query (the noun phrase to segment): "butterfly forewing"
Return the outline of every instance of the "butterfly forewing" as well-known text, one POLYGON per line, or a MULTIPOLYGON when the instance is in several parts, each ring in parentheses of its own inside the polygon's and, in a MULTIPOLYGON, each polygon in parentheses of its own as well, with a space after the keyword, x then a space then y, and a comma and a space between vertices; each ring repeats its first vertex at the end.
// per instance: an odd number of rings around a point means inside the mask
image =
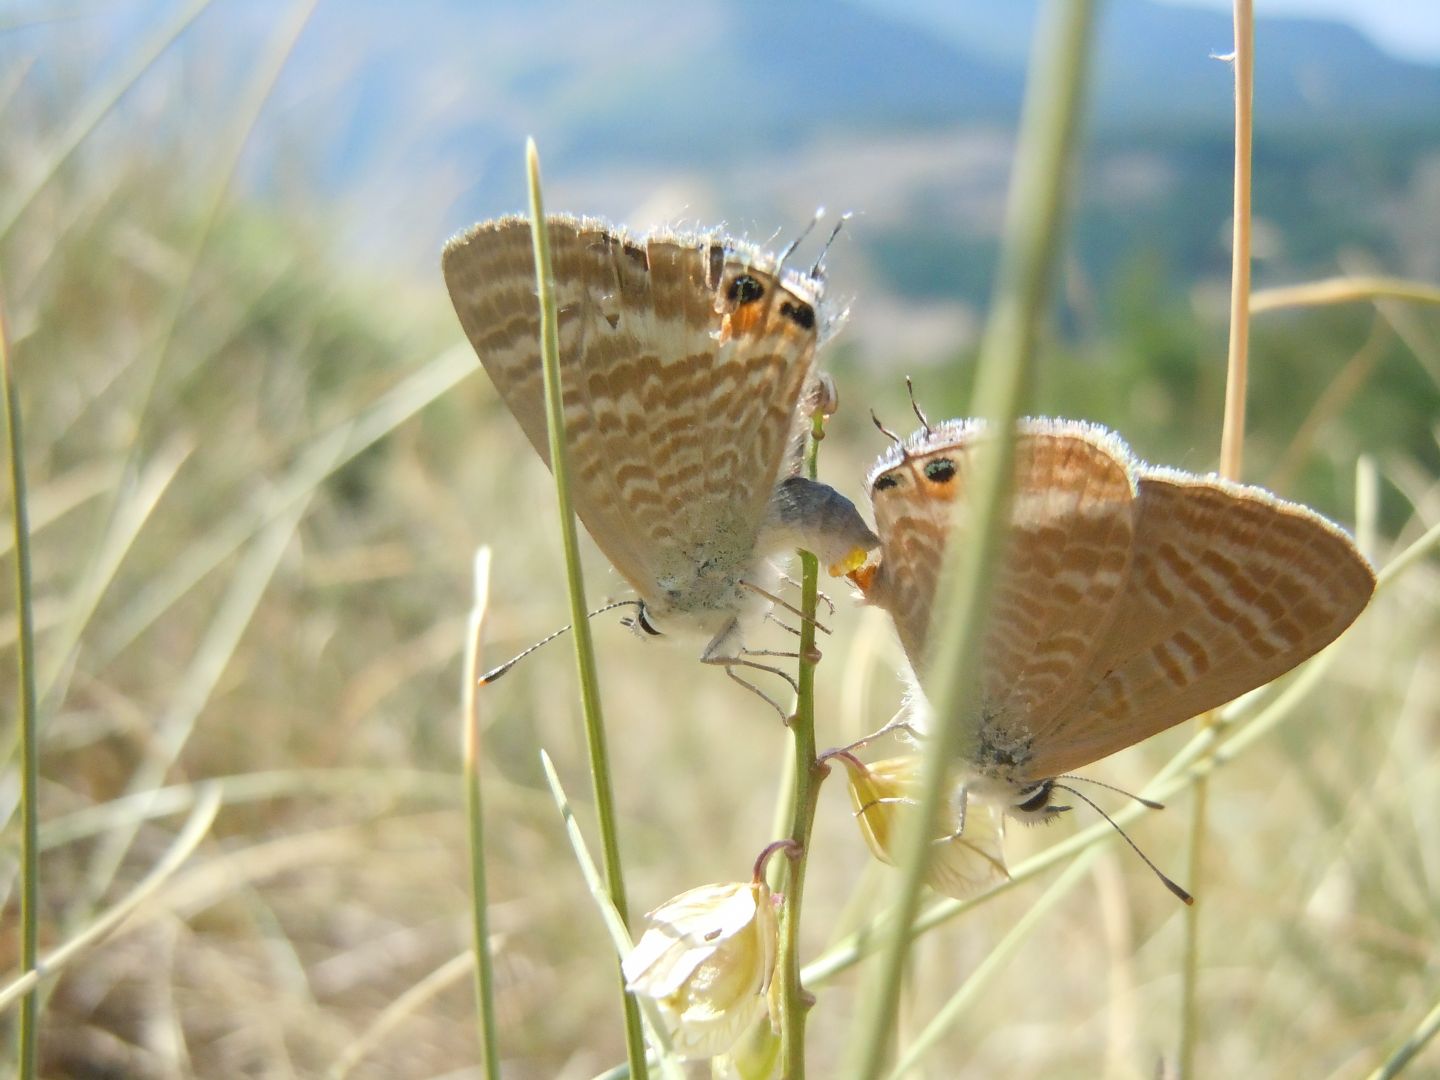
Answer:
POLYGON ((1373 591, 1374 577, 1368 565, 1345 534, 1307 508, 1277 499, 1261 489, 1165 470, 1149 470, 1141 477, 1133 568, 1115 620, 1098 649, 1084 698, 1035 729, 1035 753, 1027 767, 1031 777, 1048 777, 1083 766, 1271 681, 1329 644, 1359 615, 1373 591))
MULTIPOLYGON (((981 711, 987 716, 1030 725, 1077 693, 1128 573, 1133 529, 1134 482, 1125 448, 1102 430, 1078 423, 1045 430, 1023 426, 1017 436, 1008 532, 994 583, 982 655, 981 711)), ((902 463, 876 476, 872 490, 883 548, 872 601, 892 612, 904 646, 923 683, 931 604, 947 540, 963 543, 970 527, 964 503, 977 449, 987 443, 981 425, 949 423, 915 439, 902 463)))
MULTIPOLYGON (((599 222, 555 216, 549 222, 559 321, 561 374, 575 508, 594 540, 644 598, 687 587, 700 566, 735 573, 753 556, 756 538, 772 489, 784 464, 798 402, 813 367, 817 299, 798 278, 779 283, 764 256, 710 238, 669 235, 636 239, 599 222)), ((483 224, 447 245, 443 261, 446 280, 461 322, 487 371, 538 453, 548 460, 538 339, 539 320, 528 220, 511 218, 483 224)))

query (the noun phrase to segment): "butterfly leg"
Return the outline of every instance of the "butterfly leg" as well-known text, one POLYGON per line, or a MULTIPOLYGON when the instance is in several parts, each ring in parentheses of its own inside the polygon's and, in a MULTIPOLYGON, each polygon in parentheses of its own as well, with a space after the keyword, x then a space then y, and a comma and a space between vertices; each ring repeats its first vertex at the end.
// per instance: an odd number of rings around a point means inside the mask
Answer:
MULTIPOLYGON (((732 658, 728 662, 723 660, 703 661, 709 663, 720 664, 724 666, 727 677, 766 702, 780 717, 783 723, 788 726, 792 718, 792 713, 784 708, 756 685, 737 674, 732 665, 741 662, 732 658)), ((757 665, 749 665, 759 667, 765 670, 776 670, 757 665)))
POLYGON ((742 587, 751 591, 805 621, 810 622, 820 631, 827 634, 831 633, 830 629, 816 619, 806 615, 802 610, 787 602, 773 593, 751 582, 741 579, 738 584, 742 587))
MULTIPOLYGON (((824 603, 827 607, 831 616, 835 614, 836 608, 832 599, 824 591, 817 591, 817 598, 819 602, 824 603)), ((780 573, 779 578, 782 582, 800 592, 803 587, 801 582, 786 574, 780 573)))
POLYGON ((775 615, 773 611, 767 611, 765 615, 766 620, 774 623, 786 631, 795 636, 799 636, 801 632, 799 628, 791 626, 780 619, 775 615))
POLYGON ((880 728, 839 749, 848 752, 852 752, 895 732, 904 732, 913 742, 920 743, 922 734, 907 717, 909 705, 899 711, 880 728))
POLYGON ((965 828, 968 803, 968 793, 966 787, 962 785, 956 792, 954 804, 954 826, 949 834, 936 838, 935 842, 940 843, 963 839, 965 828))
POLYGON ((781 669, 744 658, 745 650, 741 644, 739 619, 732 619, 715 635, 702 654, 701 659, 703 663, 725 667, 727 676, 767 702, 788 725, 791 714, 761 689, 735 672, 735 667, 747 667, 777 675, 787 683, 794 692, 798 693, 798 684, 793 677, 781 669))

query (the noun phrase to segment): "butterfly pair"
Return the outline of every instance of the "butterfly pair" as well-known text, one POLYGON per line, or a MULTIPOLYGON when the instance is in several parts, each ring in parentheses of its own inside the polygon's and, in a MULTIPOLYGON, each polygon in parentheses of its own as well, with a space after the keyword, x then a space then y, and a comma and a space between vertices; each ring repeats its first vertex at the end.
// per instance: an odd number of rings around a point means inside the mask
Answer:
MULTIPOLYGON (((867 481, 878 537, 843 495, 798 475, 803 437, 819 398, 814 352, 830 328, 818 272, 798 273, 749 246, 716 236, 631 236, 597 221, 557 216, 549 220, 559 315, 561 382, 575 507, 593 539, 639 596, 635 626, 646 632, 695 631, 708 638, 701 659, 726 667, 765 667, 743 645, 780 579, 773 559, 800 546, 816 553, 834 574, 849 572, 867 600, 889 612, 923 692, 931 609, 947 544, 964 540, 968 484, 986 429, 973 421, 929 425, 882 456, 867 481)), ((1140 464, 1118 437, 1092 424, 1031 419, 1019 425, 1006 552, 995 580, 974 716, 964 718, 971 738, 969 791, 997 799, 1022 818, 1050 816, 1053 780, 1276 678, 1335 639, 1363 609, 1375 585, 1371 569, 1343 532, 1318 514, 1253 487, 1140 464)), ((541 457, 547 454, 530 226, 522 217, 481 224, 447 245, 442 263, 453 303, 485 369, 541 457)))

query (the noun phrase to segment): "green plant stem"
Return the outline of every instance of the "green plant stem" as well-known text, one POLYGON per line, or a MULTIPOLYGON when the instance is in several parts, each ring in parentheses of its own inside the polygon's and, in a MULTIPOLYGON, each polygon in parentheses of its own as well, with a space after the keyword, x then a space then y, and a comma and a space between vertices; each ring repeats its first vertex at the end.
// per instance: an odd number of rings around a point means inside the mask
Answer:
POLYGON ((494 998, 494 972, 489 933, 483 804, 479 776, 480 717, 478 703, 477 682, 482 670, 479 661, 490 577, 490 549, 483 547, 476 554, 474 562, 474 600, 468 624, 462 687, 463 765, 471 880, 472 929, 475 955, 474 973, 480 1037, 485 1063, 485 1080, 498 1080, 501 1075, 494 998))
MULTIPOLYGON (((1233 191, 1232 278, 1226 388, 1220 451, 1220 474, 1232 480, 1239 480, 1242 470, 1248 373, 1251 222, 1251 172, 1253 117, 1253 6, 1250 0, 1234 0, 1235 149, 1233 191)), ((1198 898, 1185 910, 1178 1061, 1181 1080, 1194 1077, 1199 1025, 1198 985, 1200 962, 1201 906, 1203 902, 1209 783, 1206 775, 1197 778, 1192 794, 1187 869, 1190 891, 1198 898)), ((1211 713, 1203 723, 1213 723, 1211 713)))
POLYGON ((952 544, 933 611, 930 698, 936 720, 927 754, 917 811, 900 841, 901 878, 895 919, 889 930, 875 990, 867 1001, 857 1075, 871 1080, 882 1073, 898 1006, 903 970, 930 851, 928 826, 935 821, 950 766, 972 734, 961 721, 975 711, 966 707, 977 681, 979 654, 992 574, 1004 536, 1013 454, 1014 424, 1030 387, 1039 323, 1048 297, 1080 107, 1094 6, 1091 0, 1051 0, 1040 20, 1008 207, 994 306, 982 346, 977 379, 977 412, 989 422, 996 436, 979 462, 973 493, 964 507, 971 516, 965 544, 952 544))
MULTIPOLYGON (((568 458, 560 378, 558 322, 548 231, 543 206, 538 152, 533 139, 527 140, 526 155, 532 235, 540 309, 541 349, 550 464, 555 482, 571 612, 572 637, 576 657, 594 797, 602 847, 602 860, 610 901, 623 922, 629 923, 611 778, 592 639, 590 633, 577 534, 568 478, 568 458)), ((627 992, 617 957, 615 969, 620 986, 625 1021, 627 1056, 632 1077, 641 1080, 648 1075, 641 1018, 633 996, 627 992)))
MULTIPOLYGON (((34 971, 38 960, 39 878, 38 739, 30 533, 20 403, 11 354, 3 298, 0 298, 0 376, 3 380, 6 421, 9 444, 11 491, 16 559, 17 665, 18 704, 22 761, 21 768, 21 970, 34 971)), ((38 996, 31 990, 21 1000, 17 1075, 23 1080, 33 1080, 37 1069, 38 996)))
MULTIPOLYGON (((799 955, 799 929, 809 848, 821 782, 828 769, 817 763, 814 704, 815 669, 818 658, 814 620, 818 598, 818 559, 814 554, 801 551, 802 617, 800 631, 797 705, 790 723, 793 748, 791 822, 788 837, 796 846, 795 853, 787 862, 789 868, 779 919, 779 951, 777 963, 782 984, 781 1005, 781 1059, 785 1080, 802 1080, 805 1074, 805 1025, 810 1003, 802 982, 799 955)), ((812 421, 811 438, 807 455, 807 473, 812 480, 818 476, 818 444, 823 437, 824 415, 818 409, 812 421)))

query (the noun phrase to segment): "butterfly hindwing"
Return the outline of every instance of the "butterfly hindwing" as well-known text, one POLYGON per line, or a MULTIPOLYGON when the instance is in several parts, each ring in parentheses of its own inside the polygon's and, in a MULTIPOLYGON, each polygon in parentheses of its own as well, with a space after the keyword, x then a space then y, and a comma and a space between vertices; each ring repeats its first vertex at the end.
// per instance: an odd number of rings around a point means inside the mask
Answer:
POLYGON ((1363 610, 1374 588, 1373 572, 1346 535, 1318 514, 1253 487, 1162 469, 1148 469, 1141 476, 1133 568, 1115 620, 1098 649, 1086 693, 1047 727, 1037 728, 1036 754, 1029 766, 1033 777, 1053 776, 1088 764, 1273 680, 1333 641, 1363 610))

